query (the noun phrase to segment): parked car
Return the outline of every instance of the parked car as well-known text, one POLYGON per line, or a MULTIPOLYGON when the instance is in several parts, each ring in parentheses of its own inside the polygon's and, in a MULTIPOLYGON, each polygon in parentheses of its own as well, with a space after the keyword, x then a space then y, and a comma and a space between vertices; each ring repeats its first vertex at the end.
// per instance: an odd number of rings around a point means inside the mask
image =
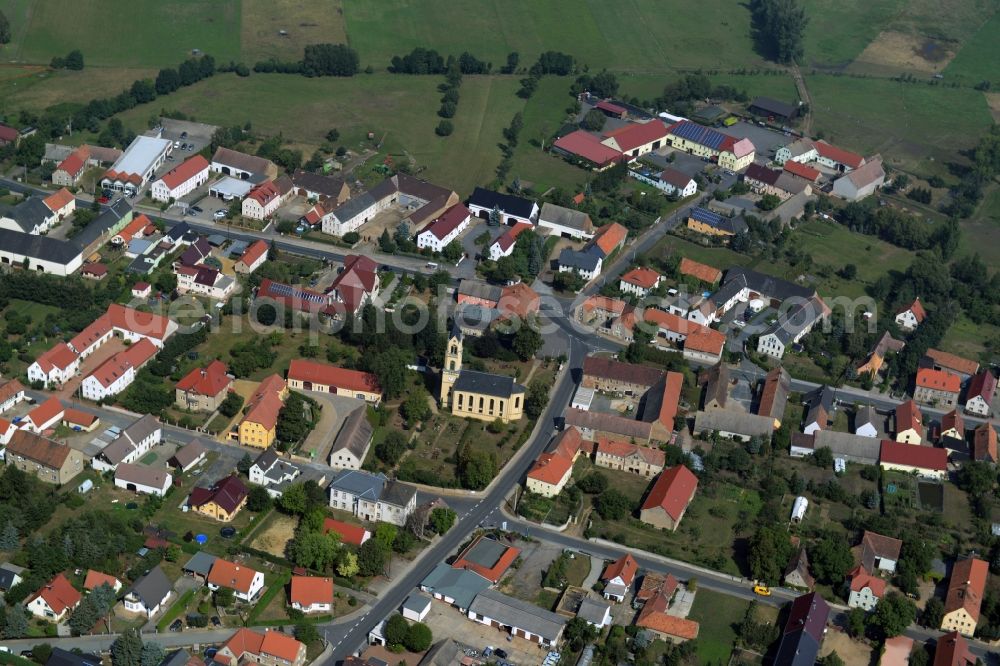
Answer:
POLYGON ((181 619, 176 619, 169 627, 169 631, 174 632, 181 632, 183 628, 183 623, 181 619))
POLYGON ((498 657, 502 659, 506 659, 508 657, 508 653, 504 650, 500 648, 498 648, 494 650, 494 654, 498 657))
POLYGON ((220 220, 226 217, 228 211, 222 210, 221 209, 216 211, 213 215, 214 219, 219 220, 220 220))
POLYGON ((211 618, 211 622, 212 626, 216 627, 220 627, 221 625, 221 621, 219 617, 220 616, 212 616, 211 618))
POLYGON ((202 207, 196 206, 192 206, 190 209, 196 213, 202 213, 203 211, 202 207))
POLYGON ((180 136, 181 139, 185 139, 188 137, 188 133, 185 131, 183 131, 180 136))

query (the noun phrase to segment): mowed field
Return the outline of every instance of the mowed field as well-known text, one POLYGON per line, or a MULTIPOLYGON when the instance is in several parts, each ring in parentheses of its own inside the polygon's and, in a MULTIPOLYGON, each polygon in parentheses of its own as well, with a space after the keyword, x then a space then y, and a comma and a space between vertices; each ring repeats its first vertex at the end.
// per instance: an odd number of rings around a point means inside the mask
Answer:
POLYGON ((992 80, 994 89, 1000 86, 1000 8, 996 8, 992 17, 969 39, 944 71, 946 78, 955 77, 964 82, 975 84, 983 80, 992 80))
POLYGON ((0 66, 0 114, 17 109, 25 108, 38 110, 65 103, 84 103, 96 97, 113 96, 130 87, 136 79, 156 76, 157 70, 145 68, 111 68, 87 67, 81 71, 58 70, 54 71, 39 67, 0 66))
POLYGON ((243 79, 226 73, 178 91, 169 97, 120 114, 128 128, 143 130, 150 115, 166 105, 210 124, 253 124, 254 130, 266 135, 282 134, 297 144, 307 148, 318 146, 329 129, 338 128, 343 146, 358 148, 369 131, 385 139, 383 150, 398 155, 405 153, 415 159, 422 176, 450 185, 467 194, 478 183, 489 182, 501 157, 497 144, 502 138, 502 130, 525 102, 514 94, 519 85, 515 77, 464 77, 452 136, 440 138, 433 131, 439 120, 434 112, 439 104, 441 77, 397 76, 386 74, 360 75, 352 79, 324 78, 278 75, 255 75, 243 79))

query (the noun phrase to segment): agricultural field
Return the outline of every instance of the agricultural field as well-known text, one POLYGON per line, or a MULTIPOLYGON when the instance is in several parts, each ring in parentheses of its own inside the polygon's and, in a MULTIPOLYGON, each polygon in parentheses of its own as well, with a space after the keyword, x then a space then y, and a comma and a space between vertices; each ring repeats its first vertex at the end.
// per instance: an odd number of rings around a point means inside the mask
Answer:
POLYGON ((965 43, 945 70, 944 73, 949 79, 954 76, 964 83, 975 84, 982 80, 997 79, 997 63, 1000 58, 1000 41, 997 37, 1000 32, 1000 10, 996 10, 992 17, 965 43))
POLYGON ((802 65, 809 68, 842 68, 848 65, 863 52, 870 42, 875 39, 884 25, 903 8, 908 0, 883 0, 879 2, 869 2, 865 0, 805 0, 803 5, 810 19, 805 31, 806 54, 802 65))
POLYGON ((344 43, 348 41, 341 0, 325 0, 317 6, 313 3, 290 0, 242 0, 240 19, 241 55, 243 60, 250 65, 255 62, 272 58, 285 61, 295 60, 301 57, 305 45, 325 42, 344 43))
POLYGON ((700 662, 708 664, 726 663, 736 639, 735 627, 739 626, 746 614, 749 604, 745 600, 709 590, 698 588, 689 618, 700 623, 697 651, 700 662))
POLYGON ((961 221, 962 234, 960 240, 958 254, 960 256, 978 253, 988 265, 996 266, 1000 265, 1000 188, 995 187, 988 191, 975 215, 971 218, 961 221))

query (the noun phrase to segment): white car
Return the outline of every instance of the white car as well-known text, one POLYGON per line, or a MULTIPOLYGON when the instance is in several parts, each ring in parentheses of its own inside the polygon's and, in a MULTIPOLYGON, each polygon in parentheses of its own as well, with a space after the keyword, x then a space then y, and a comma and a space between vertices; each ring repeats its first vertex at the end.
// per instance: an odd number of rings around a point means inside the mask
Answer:
POLYGON ((227 212, 221 209, 216 211, 213 215, 214 219, 219 220, 220 220, 226 217, 227 212))

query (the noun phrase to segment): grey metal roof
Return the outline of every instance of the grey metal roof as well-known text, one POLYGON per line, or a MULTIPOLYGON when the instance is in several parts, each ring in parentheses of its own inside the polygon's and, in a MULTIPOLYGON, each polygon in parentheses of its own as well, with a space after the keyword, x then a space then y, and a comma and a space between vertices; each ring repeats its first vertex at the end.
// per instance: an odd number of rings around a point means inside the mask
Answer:
POLYGON ((516 383, 512 377, 469 370, 462 370, 454 385, 452 390, 488 395, 506 399, 516 394, 525 393, 525 387, 516 383))
POLYGON ((786 314, 780 315, 778 319, 763 335, 773 335, 779 339, 784 346, 792 340, 802 331, 814 325, 816 321, 823 316, 824 312, 811 301, 800 305, 786 314))
POLYGON ((113 465, 118 464, 137 448, 137 444, 162 427, 156 418, 150 415, 145 415, 121 431, 118 437, 107 446, 99 455, 113 465))
POLYGON ((339 220, 344 222, 352 219, 377 203, 377 199, 368 192, 366 192, 350 199, 343 204, 332 211, 332 214, 339 220))
POLYGON ((463 609, 469 608, 478 594, 490 586, 491 582, 477 574, 465 569, 456 569, 444 563, 439 563, 420 583, 421 587, 433 593, 453 599, 456 606, 463 609))
POLYGON ((379 499, 381 502, 403 507, 407 506, 416 494, 416 488, 391 479, 384 487, 381 495, 379 499))
POLYGON ((508 549, 507 546, 489 537, 478 539, 473 547, 468 552, 464 554, 464 559, 485 569, 489 569, 493 568, 508 549))
POLYGON ((337 435, 331 452, 347 449, 358 459, 362 459, 373 438, 373 428, 367 418, 367 407, 362 405, 349 414, 337 435))
POLYGON ((479 593, 469 607, 469 611, 497 621, 504 625, 523 629, 553 642, 557 641, 567 621, 564 617, 531 604, 491 589, 487 589, 479 593))
POLYGON ((592 230, 593 224, 590 218, 586 213, 549 203, 546 203, 542 206, 538 220, 582 231, 589 232, 592 230))
POLYGON ((7 211, 4 216, 14 220, 26 233, 30 233, 35 227, 44 224, 46 220, 52 216, 52 212, 44 203, 41 197, 30 197, 7 211))
POLYGON ((49 658, 46 662, 46 666, 101 666, 102 660, 100 656, 89 654, 79 654, 62 649, 64 648, 54 647, 49 658))
POLYGON ((331 481, 329 489, 342 491, 365 499, 378 500, 388 480, 384 474, 374 474, 357 470, 344 470, 331 481))
POLYGON ((203 551, 199 551, 193 555, 183 567, 183 571, 194 573, 204 576, 208 575, 217 557, 209 553, 203 551))
POLYGON ((423 611, 431 602, 431 598, 425 594, 418 592, 413 592, 407 597, 402 606, 403 609, 413 611, 419 613, 423 611))
POLYGON ((821 430, 814 433, 814 450, 825 447, 829 448, 834 457, 841 457, 845 459, 867 464, 874 464, 879 460, 881 439, 861 436, 850 433, 826 430, 821 430))
POLYGON ((298 169, 292 174, 292 182, 296 187, 328 197, 335 198, 339 196, 343 187, 345 182, 342 178, 318 174, 298 169))
POLYGON ((583 599, 577 612, 577 616, 593 624, 598 625, 604 622, 607 612, 610 607, 610 603, 600 602, 588 597, 583 599))
POLYGON ((495 302, 499 301, 502 295, 503 291, 500 286, 490 284, 481 280, 469 279, 462 279, 458 288, 458 294, 495 302))
POLYGON ((698 411, 695 416, 695 433, 707 431, 716 431, 739 434, 745 436, 770 436, 773 431, 774 421, 771 417, 733 412, 716 410, 710 412, 698 411))
POLYGON ((8 563, 0 564, 0 590, 6 591, 12 587, 15 576, 20 576, 24 573, 24 568, 8 563))
POLYGON ((177 450, 172 458, 182 467, 186 467, 196 460, 207 451, 204 446, 197 440, 192 440, 191 442, 177 450))
POLYGON ((147 609, 153 608, 162 602, 165 597, 173 590, 173 585, 158 564, 147 574, 135 582, 131 590, 142 602, 147 609))
POLYGON ((21 255, 35 259, 40 259, 62 264, 68 264, 81 255, 81 249, 75 242, 56 239, 46 236, 29 234, 9 229, 0 229, 0 248, 15 254, 21 255))
POLYGON ((596 270, 599 262, 603 258, 596 254, 584 251, 578 251, 567 247, 560 252, 558 260, 559 265, 591 272, 596 270))
POLYGON ((132 213, 132 207, 124 197, 113 203, 97 216, 93 221, 77 234, 70 241, 80 249, 85 248, 99 240, 113 228, 119 224, 121 220, 132 213))

